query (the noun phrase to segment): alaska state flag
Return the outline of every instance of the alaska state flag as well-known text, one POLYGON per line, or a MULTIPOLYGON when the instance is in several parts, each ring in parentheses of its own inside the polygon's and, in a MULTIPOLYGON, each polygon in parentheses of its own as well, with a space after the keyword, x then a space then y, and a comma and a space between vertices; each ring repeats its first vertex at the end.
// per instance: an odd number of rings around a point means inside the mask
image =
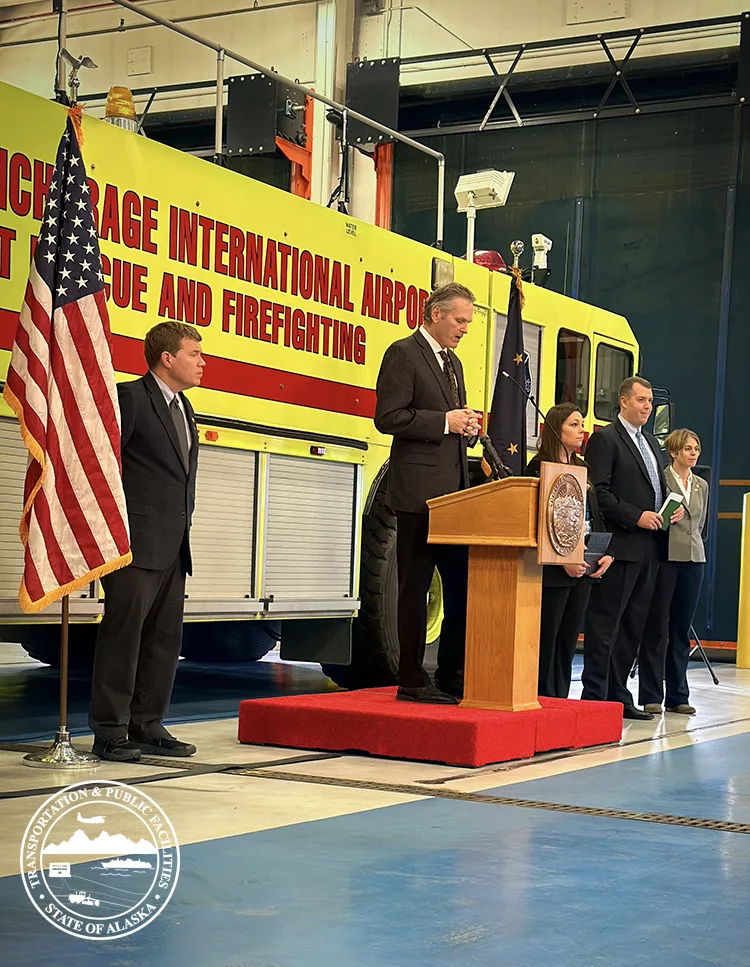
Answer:
POLYGON ((524 349, 521 309, 522 303, 522 292, 520 279, 515 279, 511 282, 506 329, 496 377, 489 422, 489 436, 502 461, 517 475, 522 475, 526 465, 526 405, 527 401, 519 387, 523 387, 527 393, 531 393, 531 383, 528 356, 524 349), (507 373, 512 378, 507 378, 503 373, 507 373))

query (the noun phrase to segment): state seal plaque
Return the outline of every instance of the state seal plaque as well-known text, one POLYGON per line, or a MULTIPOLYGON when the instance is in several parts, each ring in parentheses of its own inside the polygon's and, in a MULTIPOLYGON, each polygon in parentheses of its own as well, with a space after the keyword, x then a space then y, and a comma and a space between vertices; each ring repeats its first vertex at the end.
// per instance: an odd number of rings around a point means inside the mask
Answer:
POLYGON ((579 481, 572 474, 564 473, 558 476, 550 489, 547 507, 547 526, 550 541, 556 553, 562 556, 568 556, 574 551, 580 542, 585 512, 584 495, 579 481))

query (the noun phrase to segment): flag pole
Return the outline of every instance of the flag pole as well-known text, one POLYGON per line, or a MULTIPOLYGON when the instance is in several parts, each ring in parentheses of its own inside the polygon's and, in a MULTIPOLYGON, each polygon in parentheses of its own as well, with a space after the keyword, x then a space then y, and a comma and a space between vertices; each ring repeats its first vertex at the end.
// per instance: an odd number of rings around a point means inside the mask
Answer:
POLYGON ((27 765, 42 768, 88 770, 98 767, 102 762, 97 756, 76 750, 72 744, 67 726, 68 670, 69 626, 69 595, 64 595, 61 604, 61 646, 59 723, 54 742, 47 750, 27 754, 22 761, 27 765))
POLYGON ((103 575, 131 563, 126 506, 121 477, 119 418, 106 299, 96 225, 80 146, 83 140, 81 105, 69 108, 45 202, 44 225, 33 255, 3 395, 19 419, 22 436, 29 454, 19 535, 24 547, 24 573, 19 590, 19 603, 25 612, 34 613, 61 601, 60 707, 58 728, 51 748, 24 756, 24 764, 62 770, 88 770, 100 765, 98 756, 79 752, 71 745, 67 714, 70 601, 68 595, 103 575), (81 537, 70 526, 62 539, 56 532, 50 502, 60 506, 59 520, 70 514, 69 502, 55 494, 55 481, 69 476, 68 462, 84 469, 75 494, 83 520, 89 517, 88 509, 112 506, 94 534, 89 527, 81 537), (82 408, 74 394, 67 392, 68 384, 89 377, 84 363, 93 348, 97 378, 105 389, 82 408), (78 291, 65 281, 72 272, 60 267, 64 237, 65 261, 79 259, 78 291), (63 567, 57 571, 49 564, 49 547, 60 547, 63 567), (53 451, 47 445, 50 430, 67 443, 53 451), (72 561, 66 560, 66 542, 74 551, 72 561), (49 361, 60 358, 59 375, 49 361), (57 376, 64 376, 62 390, 57 376), (35 353, 42 347, 41 360, 35 353))
POLYGON ((62 600, 61 635, 60 691, 59 731, 67 731, 67 708, 68 686, 68 658, 69 636, 69 595, 65 595, 62 600))

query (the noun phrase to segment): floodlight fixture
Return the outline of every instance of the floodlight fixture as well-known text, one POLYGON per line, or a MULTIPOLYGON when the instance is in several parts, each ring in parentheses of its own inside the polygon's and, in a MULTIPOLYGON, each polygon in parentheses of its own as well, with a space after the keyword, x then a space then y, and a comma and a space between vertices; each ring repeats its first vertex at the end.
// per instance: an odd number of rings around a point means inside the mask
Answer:
POLYGON ((476 210, 505 206, 516 173, 489 169, 470 174, 463 175, 459 178, 454 191, 458 212, 465 212, 467 217, 467 230, 466 257, 467 261, 473 262, 476 210))
POLYGON ((506 204, 516 172, 499 171, 490 169, 471 174, 463 175, 459 178, 454 192, 458 205, 458 211, 463 212, 472 207, 478 210, 502 206, 506 204))

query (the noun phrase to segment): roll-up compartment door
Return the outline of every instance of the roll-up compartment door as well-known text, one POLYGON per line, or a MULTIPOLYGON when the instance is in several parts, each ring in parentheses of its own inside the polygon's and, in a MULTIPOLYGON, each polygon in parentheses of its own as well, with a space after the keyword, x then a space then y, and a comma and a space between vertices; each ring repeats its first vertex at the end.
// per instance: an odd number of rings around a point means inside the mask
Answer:
POLYGON ((263 597, 273 596, 274 601, 329 602, 351 598, 356 469, 353 465, 272 454, 269 459, 268 505, 263 597))
POLYGON ((196 503, 191 532, 191 547, 193 562, 193 575, 186 580, 186 592, 191 600, 224 599, 247 599, 253 592, 254 519, 256 452, 202 444, 199 455, 196 489, 196 503))
POLYGON ((23 503, 23 492, 28 456, 28 452, 22 440, 18 421, 10 419, 0 419, 0 598, 17 599, 23 568, 23 547, 19 539, 19 525, 23 503))

